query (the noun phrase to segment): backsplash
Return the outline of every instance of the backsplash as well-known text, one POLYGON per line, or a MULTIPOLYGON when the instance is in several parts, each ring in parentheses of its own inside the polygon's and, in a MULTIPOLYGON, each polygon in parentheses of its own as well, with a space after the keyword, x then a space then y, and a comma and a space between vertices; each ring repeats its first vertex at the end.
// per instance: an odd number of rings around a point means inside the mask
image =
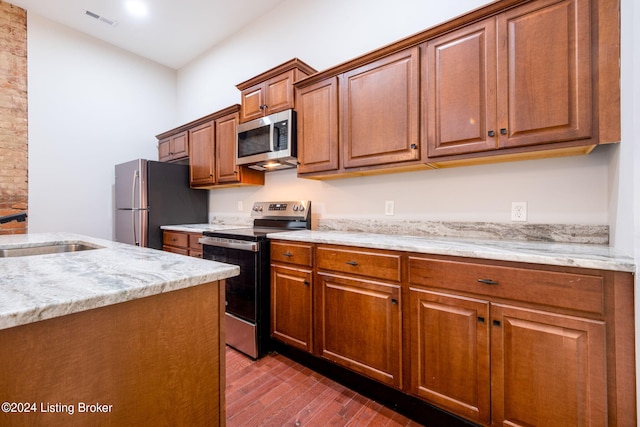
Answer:
POLYGON ((523 241, 539 241, 565 243, 600 244, 609 245, 609 225, 544 224, 522 224, 479 222, 459 222, 427 221, 416 219, 387 219, 363 218, 319 218, 317 228, 323 231, 344 231, 436 237, 523 241))
MULTIPOLYGON (((609 225, 551 224, 526 224, 478 222, 459 222, 431 221, 416 219, 394 219, 365 217, 331 218, 315 217, 312 222, 312 229, 323 231, 336 231, 359 232, 399 235, 423 236, 437 238, 461 238, 491 240, 534 241, 609 245, 609 225)), ((253 220, 247 215, 216 215, 210 218, 210 224, 223 225, 237 225, 243 227, 251 227, 253 220)))

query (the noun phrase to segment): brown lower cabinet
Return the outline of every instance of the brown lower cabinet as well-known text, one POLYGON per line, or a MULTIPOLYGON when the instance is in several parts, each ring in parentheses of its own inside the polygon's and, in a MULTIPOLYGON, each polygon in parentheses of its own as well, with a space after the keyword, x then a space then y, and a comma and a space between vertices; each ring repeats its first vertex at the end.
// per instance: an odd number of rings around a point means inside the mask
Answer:
POLYGON ((163 233, 163 250, 166 251, 199 258, 202 258, 202 244, 198 241, 202 237, 202 233, 193 233, 177 231, 165 230, 163 233))
POLYGON ((318 273, 315 303, 316 324, 314 329, 318 356, 396 388, 402 388, 401 368, 402 366, 400 285, 325 273, 318 273))
POLYGON ((281 332, 286 329, 297 337, 298 348, 478 424, 488 426, 636 426, 633 288, 633 274, 621 272, 430 255, 321 244, 272 241, 272 290, 276 296, 272 306, 272 338, 296 346, 281 332), (283 299, 285 286, 311 279, 310 285, 294 298, 283 299), (295 257, 302 246, 305 254, 304 267, 286 262, 295 257))
POLYGON ((298 349, 309 352, 313 352, 312 329, 313 286, 312 257, 312 249, 310 245, 289 243, 281 244, 273 242, 271 246, 271 333, 274 338, 286 344, 298 349))

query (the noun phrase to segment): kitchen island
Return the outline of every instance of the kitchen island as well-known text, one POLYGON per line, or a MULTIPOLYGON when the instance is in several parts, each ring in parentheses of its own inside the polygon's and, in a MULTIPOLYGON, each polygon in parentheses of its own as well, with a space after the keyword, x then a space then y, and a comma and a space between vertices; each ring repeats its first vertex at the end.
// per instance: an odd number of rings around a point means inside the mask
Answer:
POLYGON ((2 405, 0 425, 194 425, 224 425, 224 339, 221 326, 224 312, 224 280, 239 274, 239 267, 67 233, 0 236, 0 401, 2 405), (37 247, 47 249, 63 247, 70 252, 33 255, 37 247))

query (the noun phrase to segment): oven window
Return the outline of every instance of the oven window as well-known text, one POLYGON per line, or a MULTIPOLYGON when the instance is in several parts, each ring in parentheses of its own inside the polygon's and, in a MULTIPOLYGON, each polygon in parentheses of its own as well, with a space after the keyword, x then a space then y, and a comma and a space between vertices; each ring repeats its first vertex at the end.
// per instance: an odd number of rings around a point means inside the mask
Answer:
POLYGON ((240 275, 238 276, 226 279, 225 295, 226 305, 226 312, 253 323, 256 321, 256 285, 258 278, 258 253, 255 252, 224 248, 207 245, 204 247, 205 253, 205 258, 221 262, 238 265, 240 268, 240 275))
POLYGON ((270 152, 270 126, 266 125, 259 128, 238 133, 238 142, 237 146, 238 152, 238 158, 241 158, 264 153, 270 152))

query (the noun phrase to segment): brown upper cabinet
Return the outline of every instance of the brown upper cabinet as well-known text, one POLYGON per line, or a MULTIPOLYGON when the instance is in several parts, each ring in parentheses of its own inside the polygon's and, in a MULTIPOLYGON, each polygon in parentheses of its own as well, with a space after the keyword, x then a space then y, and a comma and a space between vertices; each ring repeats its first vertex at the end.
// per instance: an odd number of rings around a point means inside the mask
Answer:
POLYGON ((588 153, 597 142, 592 139, 591 18, 590 0, 542 0, 529 3, 428 41, 426 45, 426 63, 423 68, 424 80, 428 83, 423 87, 426 113, 426 142, 429 160, 443 156, 455 156, 500 150, 547 145, 544 149, 553 147, 576 153, 588 153), (556 147, 549 144, 563 143, 556 147))
POLYGON ((164 136, 161 140, 159 135, 158 149, 159 161, 164 162, 173 162, 187 159, 189 154, 188 140, 187 131, 183 131, 176 134, 168 136, 164 136))
POLYGON ((219 188, 225 186, 264 185, 264 172, 258 171, 242 166, 236 166, 235 155, 236 128, 238 121, 240 106, 237 104, 196 120, 173 130, 160 135, 158 137, 167 138, 171 135, 184 135, 184 139, 188 144, 189 150, 190 184, 191 188, 200 188, 204 189, 219 188))
POLYGON ((246 122, 270 114, 290 109, 295 108, 293 82, 312 74, 317 71, 299 59, 295 58, 289 61, 235 86, 241 91, 241 102, 240 123, 246 122))
POLYGON ((298 171, 301 176, 320 177, 338 173, 362 173, 382 167, 424 167, 419 135, 420 103, 419 81, 420 75, 420 48, 415 46, 375 60, 340 74, 306 84, 296 85, 296 97, 298 116, 298 171))
POLYGON ((343 144, 343 167, 349 168, 380 165, 392 163, 396 164, 408 161, 420 160, 419 135, 419 49, 414 47, 365 65, 345 73, 341 76, 340 91, 341 95, 343 144))
POLYGON ((597 144, 620 142, 620 49, 619 0, 500 0, 417 34, 301 80, 295 84, 298 119, 298 172, 300 177, 321 178, 410 170, 428 166, 433 168, 502 161, 589 153, 597 144))

